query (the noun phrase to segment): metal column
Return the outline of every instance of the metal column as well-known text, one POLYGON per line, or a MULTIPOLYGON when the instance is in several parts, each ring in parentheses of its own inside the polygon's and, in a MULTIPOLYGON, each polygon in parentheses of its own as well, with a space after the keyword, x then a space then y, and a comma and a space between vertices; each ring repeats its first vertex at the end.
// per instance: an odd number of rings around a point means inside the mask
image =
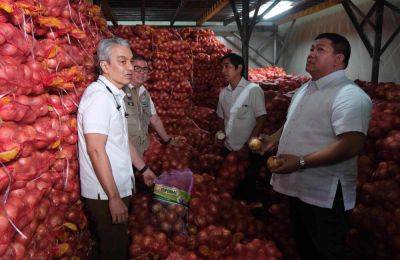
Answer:
POLYGON ((277 34, 276 30, 273 34, 273 65, 276 65, 277 63, 277 34))
POLYGON ((243 32, 242 45, 242 56, 244 60, 244 66, 245 64, 244 72, 244 76, 247 80, 248 77, 249 59, 249 47, 250 35, 249 20, 250 22, 249 15, 249 7, 250 1, 248 0, 243 0, 242 3, 242 28, 243 32))
POLYGON ((381 54, 382 32, 383 19, 384 7, 384 0, 377 0, 376 3, 376 12, 375 14, 376 18, 375 37, 373 55, 372 68, 372 72, 371 81, 373 82, 377 82, 379 81, 379 77, 380 59, 381 54))
POLYGON ((372 66, 371 81, 378 82, 379 80, 380 58, 383 53, 391 43, 396 36, 400 33, 400 24, 397 28, 382 47, 382 32, 383 22, 384 8, 385 6, 400 14, 400 9, 389 2, 385 0, 375 0, 375 2, 368 12, 369 13, 365 14, 350 0, 343 0, 342 4, 350 19, 355 28, 369 53, 372 58, 372 66), (374 29, 375 33, 373 45, 372 44, 367 37, 364 28, 366 24, 370 25, 374 29), (362 18, 363 21, 359 22, 353 10, 354 9, 362 18), (370 20, 373 14, 375 14, 375 24, 370 20))

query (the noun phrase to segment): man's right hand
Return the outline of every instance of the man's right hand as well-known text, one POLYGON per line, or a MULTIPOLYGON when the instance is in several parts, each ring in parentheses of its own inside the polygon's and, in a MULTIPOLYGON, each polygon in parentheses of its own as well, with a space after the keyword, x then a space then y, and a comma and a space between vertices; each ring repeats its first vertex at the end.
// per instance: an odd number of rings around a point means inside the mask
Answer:
POLYGON ((215 135, 214 139, 215 143, 222 144, 224 141, 226 137, 225 133, 221 130, 219 131, 215 134, 215 135))
POLYGON ((270 152, 274 151, 277 147, 279 143, 280 142, 274 139, 274 138, 270 136, 264 135, 261 139, 263 143, 262 142, 262 146, 259 152, 259 153, 263 155, 264 154, 268 152, 270 152))
POLYGON ((109 207, 112 218, 113 225, 114 224, 120 224, 128 221, 128 209, 120 197, 114 197, 109 199, 109 207))

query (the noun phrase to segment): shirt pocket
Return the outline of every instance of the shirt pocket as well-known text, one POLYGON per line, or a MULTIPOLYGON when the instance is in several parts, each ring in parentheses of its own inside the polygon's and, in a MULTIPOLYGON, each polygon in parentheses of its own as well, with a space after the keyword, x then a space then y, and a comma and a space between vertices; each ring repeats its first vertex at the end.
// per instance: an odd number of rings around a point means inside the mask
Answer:
POLYGON ((237 119, 245 119, 249 117, 250 111, 249 106, 247 105, 243 105, 238 109, 237 114, 237 119))
POLYGON ((113 134, 115 134, 117 136, 124 135, 124 122, 123 122, 125 118, 124 117, 122 114, 122 109, 121 107, 121 111, 117 110, 113 113, 112 117, 111 122, 112 127, 111 127, 113 134))
POLYGON ((140 97, 140 101, 141 107, 144 113, 148 115, 151 115, 151 109, 150 98, 145 95, 143 95, 140 97))

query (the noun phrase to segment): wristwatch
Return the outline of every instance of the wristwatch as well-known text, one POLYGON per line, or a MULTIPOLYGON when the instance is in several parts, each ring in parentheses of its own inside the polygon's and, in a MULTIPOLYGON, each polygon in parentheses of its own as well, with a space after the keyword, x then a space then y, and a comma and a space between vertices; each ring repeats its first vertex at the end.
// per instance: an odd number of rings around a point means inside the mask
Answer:
POLYGON ((161 140, 162 144, 167 145, 169 145, 171 142, 173 138, 172 137, 168 137, 170 138, 166 141, 161 140))
POLYGON ((146 164, 143 168, 137 171, 138 174, 142 174, 149 168, 146 164))
POLYGON ((303 156, 302 155, 299 159, 299 163, 300 169, 305 169, 306 167, 305 161, 303 156))

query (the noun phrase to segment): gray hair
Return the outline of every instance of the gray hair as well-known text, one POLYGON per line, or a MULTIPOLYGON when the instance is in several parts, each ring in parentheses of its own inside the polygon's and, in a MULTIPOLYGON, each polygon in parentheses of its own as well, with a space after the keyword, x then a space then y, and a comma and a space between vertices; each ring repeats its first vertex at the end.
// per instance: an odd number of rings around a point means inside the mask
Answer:
MULTIPOLYGON (((129 43, 126 39, 118 38, 119 37, 114 37, 112 38, 102 39, 99 43, 97 49, 97 55, 98 63, 99 63, 101 62, 99 61, 107 61, 107 63, 110 59, 111 53, 111 49, 116 45, 121 45, 126 47, 129 48, 131 47, 129 43)), ((99 73, 102 74, 102 70, 99 64, 99 73)))

